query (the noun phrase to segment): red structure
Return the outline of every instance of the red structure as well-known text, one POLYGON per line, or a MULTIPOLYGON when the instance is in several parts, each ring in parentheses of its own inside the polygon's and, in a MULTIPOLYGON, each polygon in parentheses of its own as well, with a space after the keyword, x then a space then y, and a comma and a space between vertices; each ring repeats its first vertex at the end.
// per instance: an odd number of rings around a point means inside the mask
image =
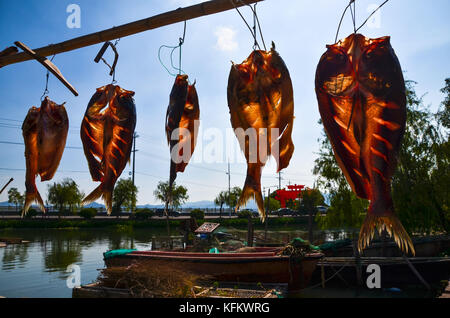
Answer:
POLYGON ((288 190, 284 189, 277 190, 276 193, 275 199, 279 201, 280 201, 281 208, 285 208, 286 206, 286 200, 294 200, 300 197, 301 192, 304 187, 306 186, 302 185, 290 185, 286 187, 288 188, 288 190))

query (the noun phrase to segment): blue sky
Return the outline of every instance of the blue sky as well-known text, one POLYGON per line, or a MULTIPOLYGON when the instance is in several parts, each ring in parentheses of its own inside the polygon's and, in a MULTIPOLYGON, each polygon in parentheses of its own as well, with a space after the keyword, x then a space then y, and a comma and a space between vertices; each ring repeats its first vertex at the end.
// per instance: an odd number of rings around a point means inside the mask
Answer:
MULTIPOLYGON (((319 116, 314 89, 315 68, 327 44, 333 43, 338 23, 347 0, 267 0, 257 5, 264 38, 268 47, 272 40, 289 69, 294 87, 295 113, 293 140, 296 148, 289 167, 284 170, 282 184, 297 183, 312 186, 314 181, 312 170, 322 129, 317 123, 319 116)), ((227 82, 231 61, 239 63, 250 54, 253 43, 250 33, 235 10, 187 21, 186 42, 183 47, 183 68, 192 81, 196 79, 201 111, 201 128, 210 134, 203 134, 203 151, 198 147, 184 174, 178 174, 177 183, 186 185, 191 201, 212 200, 219 191, 227 189, 226 160, 232 154, 225 152, 213 162, 204 156, 216 145, 218 134, 225 135, 230 126, 226 95, 227 82)), ((169 153, 164 134, 164 121, 171 88, 174 80, 158 62, 158 48, 162 45, 176 45, 183 30, 183 24, 179 23, 120 39, 118 46, 120 56, 117 68, 118 86, 134 91, 138 117, 136 130, 141 137, 137 140, 136 169, 136 183, 139 189, 138 204, 155 203, 153 192, 158 181, 167 179, 169 170, 169 153)), ((19 40, 33 48, 47 45, 151 16, 181 7, 201 2, 185 0, 136 0, 34 1, 30 0, 12 1, 0 0, 0 48, 4 48, 19 40), (68 29, 66 7, 72 3, 81 6, 81 29, 68 29)), ((425 96, 424 101, 433 111, 438 108, 443 96, 439 91, 446 77, 450 77, 450 65, 448 53, 450 49, 449 22, 450 2, 446 0, 420 1, 416 0, 392 0, 381 9, 379 27, 367 25, 359 32, 369 37, 391 36, 391 41, 407 78, 418 82, 417 93, 425 96)), ((75 97, 52 76, 49 82, 50 98, 59 103, 66 102, 70 123, 67 146, 80 147, 79 127, 88 102, 95 89, 110 82, 106 66, 92 62, 102 44, 56 55, 54 61, 64 75, 76 88, 81 95, 75 97)), ((29 61, 0 68, 0 141, 23 142, 20 126, 29 108, 33 105, 38 106, 45 86, 45 70, 38 62, 29 61)), ((71 176, 86 194, 97 186, 91 179, 82 150, 66 149, 55 177, 50 183, 71 176)), ((23 146, 2 144, 0 154, 0 185, 12 177, 16 180, 10 185, 24 190, 25 163, 23 146)), ((246 169, 242 154, 238 153, 239 162, 231 163, 231 186, 243 186, 246 169)), ((262 185, 266 187, 279 184, 272 161, 263 171, 262 185)), ((358 26, 369 14, 367 7, 383 1, 359 0, 356 14, 358 26)), ((341 26, 340 39, 353 32, 349 13, 341 26)), ((37 177, 37 187, 45 200, 48 182, 41 183, 37 177)), ((252 22, 249 8, 242 8, 243 14, 252 22)), ((127 165, 121 177, 127 177, 132 168, 127 165)), ((7 200, 6 190, 0 197, 0 201, 7 200)))

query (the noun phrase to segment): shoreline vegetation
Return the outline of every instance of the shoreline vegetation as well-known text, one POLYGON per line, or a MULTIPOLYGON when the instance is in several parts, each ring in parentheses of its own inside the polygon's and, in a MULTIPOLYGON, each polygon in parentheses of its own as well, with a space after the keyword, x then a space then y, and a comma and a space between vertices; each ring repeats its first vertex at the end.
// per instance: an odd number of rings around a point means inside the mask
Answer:
MULTIPOLYGON (((115 227, 118 225, 136 228, 162 228, 167 226, 166 219, 133 220, 113 218, 109 219, 63 219, 43 219, 39 218, 27 219, 0 219, 0 229, 15 228, 43 228, 47 229, 51 228, 55 229, 64 228, 102 228, 115 227)), ((223 226, 231 226, 241 228, 247 228, 249 219, 237 218, 230 219, 226 218, 209 218, 206 220, 196 220, 199 226, 205 222, 219 223, 223 226)), ((308 223, 308 219, 301 217, 277 217, 269 219, 269 227, 278 226, 288 226, 308 223)), ((173 218, 169 220, 171 227, 180 227, 185 219, 173 219, 173 218)), ((256 229, 263 229, 265 225, 261 222, 259 218, 253 218, 253 224, 256 229)))

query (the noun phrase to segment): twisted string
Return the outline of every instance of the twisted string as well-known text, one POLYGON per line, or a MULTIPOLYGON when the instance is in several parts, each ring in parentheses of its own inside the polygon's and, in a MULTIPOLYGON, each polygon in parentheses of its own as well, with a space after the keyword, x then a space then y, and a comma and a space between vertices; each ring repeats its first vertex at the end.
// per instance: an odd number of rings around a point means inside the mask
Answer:
POLYGON ((262 49, 261 48, 257 40, 257 36, 256 27, 257 26, 265 52, 267 50, 266 47, 262 32, 261 26, 259 20, 256 10, 256 2, 253 7, 249 4, 244 3, 242 0, 237 0, 240 2, 244 5, 249 7, 251 10, 253 14, 253 28, 251 27, 250 26, 242 14, 236 6, 234 0, 230 0, 230 1, 244 22, 249 30, 251 34, 254 39, 254 44, 253 48, 255 51, 257 47, 260 51, 262 49))

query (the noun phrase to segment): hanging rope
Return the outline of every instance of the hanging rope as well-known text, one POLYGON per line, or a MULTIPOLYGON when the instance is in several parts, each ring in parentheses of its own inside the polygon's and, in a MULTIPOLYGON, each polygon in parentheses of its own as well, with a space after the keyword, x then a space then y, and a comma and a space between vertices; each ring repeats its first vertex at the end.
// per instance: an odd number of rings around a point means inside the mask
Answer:
MULTIPOLYGON (((45 89, 41 97, 41 102, 43 101, 46 96, 48 96, 49 91, 48 88, 49 76, 49 72, 47 69, 46 76, 46 84, 45 89)), ((50 61, 54 61, 53 60, 56 55, 55 53, 50 60, 50 61)))
POLYGON ((345 8, 340 20, 336 34, 334 43, 337 43, 337 41, 341 25, 344 17, 348 9, 355 0, 350 0, 349 4, 345 8))
POLYGON ((256 10, 256 2, 253 7, 249 4, 244 3, 242 0, 239 0, 242 4, 247 6, 252 10, 253 16, 253 28, 251 27, 250 26, 244 17, 236 6, 234 0, 230 0, 230 1, 250 31, 254 40, 254 44, 253 48, 255 51, 257 47, 260 51, 262 49, 261 48, 257 40, 256 24, 258 27, 258 29, 264 49, 266 52, 266 47, 262 32, 261 27, 258 16, 256 10))
POLYGON ((389 0, 385 0, 380 6, 371 13, 367 19, 363 22, 361 26, 357 28, 355 32, 359 31, 367 22, 380 8, 386 4, 389 0))
POLYGON ((351 5, 350 7, 350 11, 352 19, 353 24, 353 28, 355 35, 356 33, 356 2, 357 1, 353 0, 354 1, 349 3, 352 4, 353 4, 353 11, 351 5))
POLYGON ((160 63, 166 70, 170 75, 175 77, 178 75, 185 73, 182 69, 182 45, 184 44, 186 32, 186 21, 184 21, 184 25, 183 36, 179 38, 179 43, 177 46, 173 46, 161 45, 158 51, 158 59, 160 63), (161 52, 162 48, 166 48, 171 49, 170 58, 170 63, 172 68, 178 72, 177 74, 171 72, 166 66, 163 62, 161 58, 161 52), (178 48, 179 50, 179 63, 178 68, 174 66, 173 59, 173 55, 174 51, 178 48))
POLYGON ((386 0, 372 12, 366 20, 357 28, 356 27, 356 0, 350 0, 349 4, 345 8, 340 20, 336 34, 335 40, 334 43, 338 42, 337 41, 341 25, 344 17, 348 9, 350 8, 350 10, 352 18, 354 33, 356 34, 368 21, 380 8, 386 4, 389 0, 386 0), (353 5, 353 11, 352 8, 352 3, 353 5))

